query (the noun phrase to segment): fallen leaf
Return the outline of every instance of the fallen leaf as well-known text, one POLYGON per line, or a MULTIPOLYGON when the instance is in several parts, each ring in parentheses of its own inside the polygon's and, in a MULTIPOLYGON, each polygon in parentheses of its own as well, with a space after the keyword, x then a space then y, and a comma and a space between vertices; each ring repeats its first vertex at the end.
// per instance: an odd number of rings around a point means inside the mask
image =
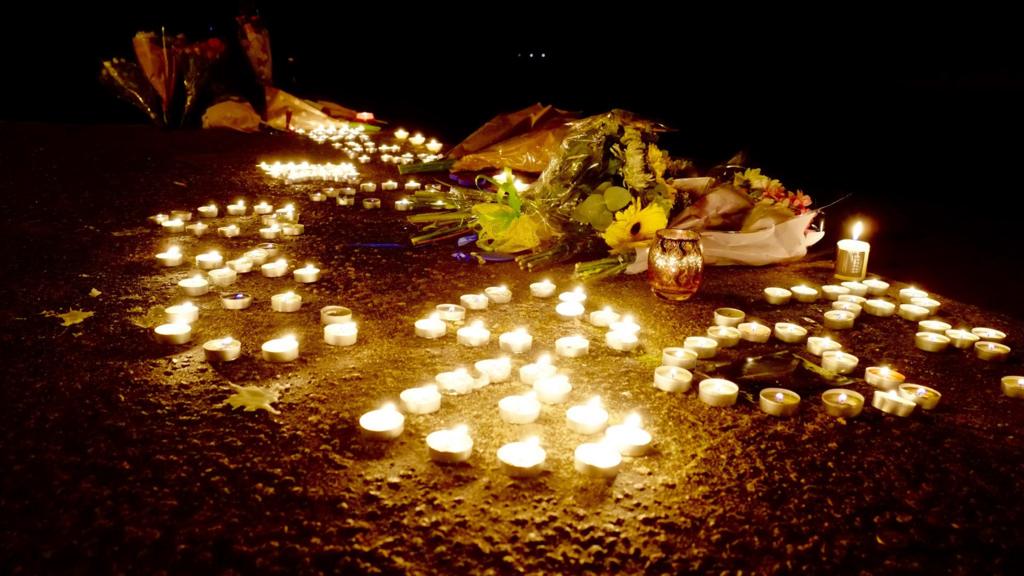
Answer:
POLYGON ((226 399, 224 404, 229 405, 234 409, 241 407, 246 411, 253 411, 262 409, 274 414, 280 414, 271 404, 279 400, 279 392, 275 389, 266 389, 255 386, 239 386, 235 384, 229 384, 237 392, 226 399))
POLYGON ((91 297, 96 297, 101 296, 102 292, 94 288, 93 287, 89 293, 90 298, 91 297))
POLYGON ((63 314, 59 314, 53 311, 45 311, 41 313, 43 316, 60 318, 63 321, 62 326, 69 326, 83 322, 86 319, 94 315, 95 313, 91 311, 86 311, 73 309, 63 314))

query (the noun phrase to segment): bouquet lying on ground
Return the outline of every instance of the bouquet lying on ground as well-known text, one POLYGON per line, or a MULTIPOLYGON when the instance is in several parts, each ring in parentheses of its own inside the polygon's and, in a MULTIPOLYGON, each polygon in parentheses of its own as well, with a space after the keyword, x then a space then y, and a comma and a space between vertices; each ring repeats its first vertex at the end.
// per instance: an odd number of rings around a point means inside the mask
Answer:
POLYGON ((421 214, 410 217, 412 222, 426 225, 426 233, 412 239, 414 244, 476 233, 476 245, 486 256, 511 257, 527 270, 551 263, 584 258, 597 258, 575 265, 579 278, 595 278, 621 273, 642 257, 657 231, 670 225, 703 229, 727 227, 742 231, 746 222, 760 226, 766 221, 785 221, 807 210, 811 199, 801 192, 789 192, 777 181, 762 175, 759 170, 729 171, 726 177, 693 178, 694 169, 690 161, 672 158, 656 144, 662 125, 617 110, 571 123, 558 155, 533 183, 524 186, 507 170, 499 177, 477 176, 477 188, 453 188, 454 195, 447 200, 459 210, 440 214, 421 214))

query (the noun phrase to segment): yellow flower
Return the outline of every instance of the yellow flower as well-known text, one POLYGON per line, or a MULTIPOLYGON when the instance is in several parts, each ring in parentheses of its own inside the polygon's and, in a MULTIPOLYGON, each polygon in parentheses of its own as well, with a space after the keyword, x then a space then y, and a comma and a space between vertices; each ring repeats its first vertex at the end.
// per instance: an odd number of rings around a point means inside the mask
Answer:
POLYGON ((603 232, 603 237, 613 252, 619 252, 632 248, 640 247, 652 239, 657 231, 667 226, 667 217, 662 207, 657 204, 651 203, 641 209, 639 200, 634 200, 630 205, 615 214, 615 221, 603 232))

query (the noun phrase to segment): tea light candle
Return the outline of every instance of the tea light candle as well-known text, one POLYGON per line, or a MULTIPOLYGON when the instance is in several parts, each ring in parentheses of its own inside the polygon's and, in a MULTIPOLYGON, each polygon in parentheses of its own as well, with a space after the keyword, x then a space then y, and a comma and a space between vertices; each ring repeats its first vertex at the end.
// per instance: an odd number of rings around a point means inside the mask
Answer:
POLYGON ((298 236, 303 234, 305 229, 304 224, 296 223, 286 223, 281 226, 281 230, 283 235, 287 237, 291 237, 298 236))
POLYGON ((511 301, 512 293, 504 284, 500 286, 486 287, 484 293, 491 302, 495 304, 505 304, 511 301))
POLYGON ((408 142, 414 146, 422 146, 426 140, 424 136, 420 133, 416 133, 416 134, 408 138, 408 142))
POLYGON ((301 296, 290 291, 284 293, 276 294, 271 297, 271 306, 273 311, 287 313, 297 312, 301 307, 302 300, 301 296))
POLYGON ((633 350, 638 346, 639 340, 637 335, 633 332, 623 330, 613 331, 606 332, 605 342, 607 346, 613 350, 621 352, 629 352, 633 350))
POLYGON ((913 401, 902 398, 897 391, 874 390, 872 398, 872 406, 875 408, 887 413, 902 417, 908 417, 913 411, 917 404, 913 401))
POLYGON ((168 322, 174 324, 190 324, 196 321, 199 315, 199 309, 188 300, 180 304, 170 306, 165 308, 165 312, 168 322))
POLYGON ((183 323, 169 323, 159 325, 154 328, 154 337, 157 342, 163 344, 185 344, 191 340, 192 330, 191 325, 183 323))
POLYGON ((837 302, 847 302, 857 304, 861 306, 867 301, 867 298, 861 296, 857 296, 852 294, 847 294, 838 296, 837 302))
POLYGON ((320 318, 321 324, 346 323, 351 322, 352 318, 352 310, 346 307, 335 305, 329 305, 320 308, 320 318))
POLYGON ((894 390, 906 380, 904 375, 887 367, 877 366, 872 366, 865 369, 865 381, 869 384, 877 388, 884 390, 894 390))
POLYGON ((655 369, 653 381, 655 387, 666 392, 685 392, 689 390, 691 386, 693 377, 692 373, 687 369, 676 366, 666 366, 662 365, 655 369))
POLYGON ((890 285, 889 283, 876 278, 872 278, 860 281, 867 287, 867 295, 874 296, 881 296, 885 294, 890 285))
POLYGON ((352 346, 357 343, 358 337, 358 325, 354 322, 347 322, 345 323, 332 323, 324 325, 323 330, 323 338, 326 344, 331 346, 342 347, 352 346))
POLYGON ((510 424, 529 424, 534 422, 538 419, 541 409, 541 405, 534 392, 530 392, 522 395, 513 395, 502 398, 498 403, 500 416, 503 421, 510 424))
POLYGON ((765 300, 772 305, 784 305, 789 303, 793 295, 791 291, 784 288, 776 287, 768 287, 763 290, 765 300))
POLYGON ((169 219, 168 215, 161 213, 148 217, 148 220, 157 226, 160 226, 165 220, 169 219))
POLYGON ((900 304, 897 313, 901 318, 911 321, 918 322, 927 318, 929 315, 928 309, 914 304, 900 304))
POLYGON ((234 283, 237 278, 237 273, 233 268, 228 267, 211 270, 208 273, 209 280, 212 285, 220 287, 225 287, 234 283))
POLYGON ((611 331, 620 332, 628 332, 634 334, 638 334, 640 331, 640 326, 636 323, 631 315, 625 315, 621 320, 610 323, 609 328, 611 331))
POLYGON ((862 306, 864 312, 870 315, 878 317, 891 317, 895 312, 896 306, 894 303, 881 299, 871 299, 864 302, 862 306))
POLYGON ((254 262, 248 258, 244 257, 226 261, 226 266, 234 271, 238 274, 245 274, 251 272, 254 262))
POLYGON ((1001 384, 1004 395, 1013 398, 1024 398, 1024 376, 1009 375, 1001 378, 1001 384))
POLYGON ((974 344, 975 353, 979 359, 987 361, 1005 361, 1009 355, 1011 349, 1007 346, 1001 343, 984 341, 979 341, 974 344))
POLYGON ((397 140, 402 141, 406 140, 409 136, 409 134, 404 128, 399 128, 394 132, 394 136, 397 140))
POLYGON ((336 205, 340 206, 344 206, 346 207, 355 205, 355 196, 339 196, 336 200, 336 205))
POLYGON ((839 350, 827 350, 822 353, 821 358, 821 365, 823 369, 839 374, 849 374, 855 369, 859 362, 858 356, 839 350))
POLYGON ((442 397, 436 384, 429 384, 424 386, 411 388, 402 391, 399 396, 402 405, 405 411, 411 414, 428 414, 436 412, 440 409, 442 397))
POLYGON ((946 332, 952 329, 951 325, 945 322, 937 320, 923 320, 918 323, 919 332, 931 332, 939 334, 946 334, 946 332))
POLYGON ((415 334, 419 337, 429 339, 435 339, 443 337, 446 333, 447 329, 447 324, 439 318, 439 314, 435 313, 426 318, 415 321, 415 334))
POLYGON ((868 289, 867 285, 861 282, 855 281, 847 281, 840 284, 840 285, 848 289, 850 295, 854 295, 863 297, 867 295, 868 289))
POLYGON ((975 343, 979 341, 979 337, 971 332, 963 329, 950 329, 945 332, 945 335, 950 338, 952 344, 955 348, 962 349, 972 348, 975 343))
POLYGON ((559 294, 559 298, 560 302, 574 302, 582 304, 586 301, 587 297, 586 293, 583 291, 582 287, 576 287, 572 292, 563 292, 559 294))
POLYGON ((532 348, 533 338, 525 328, 517 328, 516 330, 503 333, 499 336, 499 346, 501 350, 513 354, 518 354, 527 352, 532 348))
POLYGON ((261 266, 261 272, 264 277, 270 278, 283 277, 287 272, 287 264, 286 260, 282 258, 275 261, 266 263, 261 266))
POLYGON ((716 340, 720 348, 724 348, 733 347, 737 345, 740 339, 740 333, 738 329, 730 326, 712 326, 707 329, 707 336, 716 340))
POLYGON ((434 154, 440 152, 443 147, 443 144, 435 139, 431 139, 430 141, 426 143, 426 147, 428 151, 434 154))
POLYGON ((719 308, 714 311, 714 324, 718 326, 734 327, 741 323, 745 318, 745 313, 741 310, 734 308, 719 308))
POLYGON ((561 357, 572 358, 583 356, 589 354, 589 340, 582 336, 576 335, 559 338, 556 341, 556 354, 561 357))
POLYGON ((427 435, 426 440, 431 461, 441 463, 459 463, 467 461, 472 453, 473 441, 469 435, 467 426, 461 425, 451 429, 435 431, 427 435))
POLYGON ((371 193, 375 192, 377 187, 376 183, 372 182, 362 182, 359 187, 360 191, 366 193, 371 193))
POLYGON ((288 335, 284 337, 268 340, 261 345, 262 356, 265 361, 274 362, 288 362, 293 361, 298 358, 299 352, 299 343, 293 335, 288 335))
POLYGON ((471 374, 464 368, 459 368, 452 371, 441 372, 436 375, 435 379, 441 391, 445 393, 459 395, 467 394, 475 388, 475 380, 471 374))
POLYGON ((321 270, 313 265, 307 263, 304 267, 295 269, 293 272, 293 277, 296 282, 303 283, 313 283, 319 280, 320 276, 321 270))
POLYGON ((862 306, 853 302, 843 301, 836 301, 832 303, 832 310, 844 310, 853 314, 855 319, 862 313, 862 306))
POLYGON ((712 338, 700 336, 689 336, 684 339, 683 348, 690 350, 696 353, 699 359, 708 359, 713 357, 717 352, 718 346, 718 342, 712 338))
POLYGON ((441 319, 445 321, 454 322, 464 321, 466 310, 463 306, 452 304, 440 304, 435 307, 435 309, 441 319))
POLYGON ((920 306, 927 309, 932 316, 937 313, 941 306, 940 302, 931 298, 912 298, 910 304, 920 306))
POLYGON ((773 335, 778 339, 786 343, 802 343, 807 336, 807 329, 797 324, 785 322, 779 322, 774 325, 773 335))
POLYGON ((605 433, 605 441, 616 447, 621 455, 634 457, 646 455, 652 446, 652 435, 642 427, 642 420, 638 414, 630 413, 622 424, 610 426, 605 433))
POLYGON ((242 292, 233 292, 220 295, 220 300, 222 308, 229 310, 240 310, 248 308, 252 302, 252 295, 242 292))
POLYGON ((309 193, 309 199, 313 202, 321 202, 325 201, 327 197, 325 193, 318 191, 313 191, 309 193))
POLYGON ((996 342, 1002 342, 1007 337, 1006 333, 996 329, 984 327, 972 328, 971 333, 973 334, 983 341, 996 342))
POLYGON ((898 386, 898 390, 899 396, 904 399, 912 401, 924 410, 931 410, 935 408, 941 399, 941 393, 932 388, 918 384, 905 383, 898 386))
POLYGON ((490 331, 486 329, 480 321, 474 321, 471 325, 462 327, 457 330, 457 342, 461 345, 469 347, 477 347, 482 346, 488 343, 490 338, 490 331))
POLYGON ((943 334, 922 331, 915 334, 915 344, 918 349, 928 352, 941 352, 947 348, 952 340, 943 334))
POLYGON ((540 401, 546 404, 559 404, 565 402, 568 398, 572 390, 572 386, 565 374, 555 374, 550 377, 537 379, 532 386, 535 393, 540 401))
POLYGON ((186 222, 191 221, 192 217, 192 212, 185 210, 172 210, 170 213, 170 219, 178 219, 186 222))
POLYGON ((168 233, 175 234, 184 232, 185 228, 185 225, 183 220, 176 218, 164 220, 161 224, 163 231, 168 233))
POLYGON ((264 215, 269 214, 274 211, 274 207, 266 202, 266 201, 262 201, 257 204, 253 206, 253 213, 257 215, 264 215))
POLYGON ((782 388, 764 388, 759 394, 759 406, 762 411, 770 415, 780 417, 789 417, 795 415, 799 409, 801 397, 798 394, 790 390, 782 388))
POLYGON ((404 184, 404 189, 408 191, 416 191, 422 189, 422 184, 415 180, 409 180, 404 184))
POLYGON ((209 205, 197 207, 197 211, 201 217, 208 218, 216 218, 220 212, 218 208, 215 204, 211 203, 209 205))
POLYGON ((231 337, 225 337, 206 341, 203 345, 204 353, 205 357, 208 362, 227 362, 232 361, 240 357, 241 351, 241 342, 231 337))
POLYGON ((175 267, 181 265, 184 257, 177 246, 171 246, 166 250, 156 255, 159 264, 164 267, 175 267))
POLYGON ((846 310, 830 310, 824 313, 824 326, 829 329, 838 330, 849 329, 853 327, 856 316, 853 312, 846 310))
POLYGON ((197 222, 197 223, 186 226, 186 230, 193 234, 195 237, 200 238, 204 236, 209 230, 210 226, 202 222, 197 222))
POLYGON ((246 212, 246 205, 244 200, 237 200, 234 204, 229 204, 226 208, 227 214, 230 216, 244 216, 246 212))
POLYGON ((398 182, 391 180, 387 180, 381 184, 381 188, 385 191, 392 191, 397 190, 398 186, 398 182))
POLYGON ((391 440, 401 435, 404 430, 405 416, 392 404, 385 404, 382 408, 365 413, 360 417, 359 422, 362 433, 365 437, 375 440, 391 440))
POLYGON ((821 396, 822 401, 825 406, 826 414, 833 417, 852 418, 858 416, 862 411, 865 400, 862 394, 852 390, 839 388, 834 388, 825 391, 821 396))
POLYGON ((609 417, 608 412, 603 408, 600 397, 595 396, 587 403, 570 407, 566 413, 566 419, 568 428, 573 431, 582 434, 588 435, 602 432, 606 428, 609 417))
POLYGON ((556 305, 556 313, 560 316, 567 319, 576 319, 582 316, 585 311, 584 304, 577 302, 561 302, 556 305))
POLYGON ((532 296, 539 298, 548 298, 552 296, 556 289, 556 285, 548 279, 544 279, 540 281, 531 283, 529 287, 532 296))
POLYGON ((478 379, 477 386, 479 389, 481 380, 485 380, 487 384, 504 382, 510 380, 512 368, 510 359, 507 357, 499 357, 488 359, 480 360, 474 363, 474 367, 481 375, 481 379, 478 379))
POLYGON ((261 239, 270 240, 274 240, 278 238, 282 229, 277 224, 273 224, 269 226, 259 229, 259 235, 261 239))
POLYGON ((363 198, 362 203, 363 208, 368 210, 375 209, 379 209, 381 206, 381 199, 374 197, 370 198, 363 198))
POLYGON ((202 277, 203 276, 196 275, 191 277, 183 279, 177 284, 182 290, 185 295, 192 296, 199 296, 204 295, 209 292, 210 286, 208 281, 202 277))
POLYGON ((224 261, 223 256, 216 250, 195 256, 195 263, 198 268, 204 270, 209 270, 222 267, 224 261))
POLYGON ((674 366, 691 370, 696 367, 698 356, 697 352, 683 347, 665 347, 662 352, 662 365, 669 366, 674 366))
POLYGON ((467 310, 482 310, 487 308, 489 303, 489 298, 483 294, 465 294, 460 297, 460 302, 467 310))
POLYGON ((728 380, 717 378, 710 378, 700 381, 698 388, 698 394, 701 401, 710 406, 715 407, 726 407, 734 405, 738 396, 738 386, 734 383, 728 380))
POLYGON ((840 279, 847 280, 860 280, 865 279, 870 252, 870 244, 858 239, 863 231, 863 223, 859 221, 853 226, 852 238, 840 240, 837 244, 837 252, 835 266, 835 276, 840 279))
POLYGON ((414 204, 411 200, 404 198, 394 201, 394 206, 395 210, 400 212, 411 211, 414 206, 414 204))
POLYGON ((447 205, 444 200, 439 199, 430 203, 431 209, 435 210, 439 210, 446 209, 447 205))
POLYGON ((833 285, 822 286, 822 291, 826 298, 831 301, 836 301, 840 295, 851 293, 850 289, 843 286, 833 285))
MULTIPOLYGON (((342 190, 332 187, 328 187, 324 189, 324 195, 328 198, 337 198, 342 191, 342 190)), ((355 192, 353 188, 353 195, 355 192)))
POLYGON ((583 443, 574 450, 574 466, 577 471, 585 476, 608 479, 616 476, 621 465, 622 457, 617 447, 610 442, 604 441, 595 443, 583 443))
POLYGON ((832 350, 841 350, 842 345, 828 337, 822 337, 812 336, 807 339, 807 344, 806 348, 809 353, 816 356, 821 356, 824 352, 832 350))
POLYGON ((819 290, 803 285, 798 285, 790 288, 793 298, 802 303, 813 303, 819 298, 819 290))
POLYGON ((909 287, 899 290, 899 301, 902 303, 911 303, 913 298, 928 298, 929 296, 928 292, 912 287, 909 287))
POLYGON ((554 377, 557 371, 555 366, 551 364, 551 360, 549 354, 543 354, 538 357, 536 362, 524 365, 519 369, 519 378, 522 383, 529 385, 533 384, 538 380, 554 377))
POLYGON ((535 477, 541 473, 546 459, 546 452, 539 444, 539 439, 533 437, 521 442, 508 443, 500 447, 496 453, 503 472, 510 477, 517 478, 535 477))
POLYGON ((764 325, 756 322, 744 322, 737 326, 741 339, 754 343, 763 343, 767 342, 771 335, 771 329, 764 325))
POLYGON ((220 237, 227 238, 232 238, 236 237, 240 235, 240 228, 234 224, 230 224, 230 225, 217 228, 217 232, 220 237))
POLYGON ((272 243, 265 243, 260 246, 265 246, 272 247, 272 249, 258 247, 244 253, 243 257, 250 259, 255 265, 264 265, 270 257, 276 256, 277 252, 276 245, 272 243))
POLYGON ((610 307, 606 307, 601 310, 592 311, 589 315, 589 320, 592 325, 599 327, 607 327, 614 323, 619 321, 620 315, 612 310, 610 307))

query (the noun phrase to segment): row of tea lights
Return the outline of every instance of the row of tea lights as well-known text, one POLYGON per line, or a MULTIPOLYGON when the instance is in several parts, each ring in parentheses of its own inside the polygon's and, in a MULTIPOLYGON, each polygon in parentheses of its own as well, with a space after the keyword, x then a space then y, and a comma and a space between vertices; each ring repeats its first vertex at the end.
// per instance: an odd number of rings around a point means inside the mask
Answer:
MULTIPOLYGON (((299 216, 293 204, 277 209, 264 201, 252 206, 253 214, 261 217, 260 237, 267 240, 275 240, 283 236, 297 236, 304 233, 304 225, 299 223, 299 216)), ((150 217, 151 221, 162 227, 165 232, 176 234, 188 232, 200 238, 211 231, 211 226, 201 220, 188 225, 184 223, 192 221, 192 212, 185 210, 173 210, 169 215, 161 213, 150 217)), ((234 238, 241 235, 242 229, 237 223, 216 227, 217 235, 224 238, 234 238)), ((244 199, 240 199, 226 206, 227 216, 245 216, 248 208, 244 199)), ((217 218, 221 209, 213 203, 196 208, 201 218, 217 218)))

